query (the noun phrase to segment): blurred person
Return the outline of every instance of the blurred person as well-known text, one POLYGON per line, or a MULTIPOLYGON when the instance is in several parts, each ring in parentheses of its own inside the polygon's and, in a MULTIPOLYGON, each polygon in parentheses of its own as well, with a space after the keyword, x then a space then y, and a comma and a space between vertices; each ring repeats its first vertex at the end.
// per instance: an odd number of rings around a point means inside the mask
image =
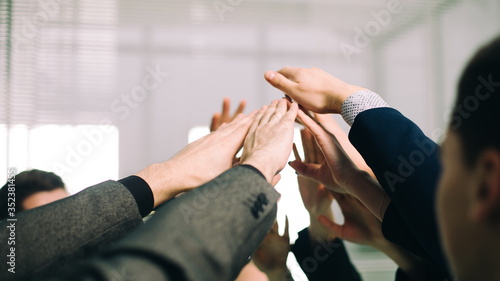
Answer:
MULTIPOLYGON (((279 180, 279 172, 285 164, 291 150, 293 134, 293 123, 298 110, 296 104, 287 111, 286 101, 275 102, 248 116, 239 115, 231 123, 223 125, 215 132, 189 145, 168 161, 148 166, 136 175, 117 181, 108 181, 89 188, 77 194, 47 205, 20 213, 15 218, 24 223, 16 229, 16 249, 15 274, 8 272, 8 264, 2 264, 1 279, 18 280, 51 275, 50 269, 78 254, 85 248, 111 241, 117 241, 135 228, 142 222, 141 218, 180 192, 190 190, 211 180, 197 192, 190 192, 166 204, 146 225, 77 272, 72 270, 65 279, 112 280, 114 273, 129 270, 142 280, 204 280, 208 269, 214 280, 232 280, 268 230, 275 216, 275 204, 279 194, 268 187, 279 180), (231 169, 233 157, 244 142, 245 149, 240 166, 231 169), (189 209, 195 201, 205 197, 212 202, 203 210, 189 209), (214 223, 239 224, 236 232, 214 223), (197 254, 195 260, 191 253, 209 252, 211 257, 197 254), (273 156, 261 152, 270 149, 274 151, 273 156), (212 196, 220 191, 217 197, 212 196)), ((2 231, 7 230, 8 222, 4 220, 0 222, 2 231)), ((1 252, 8 252, 7 242, 0 245, 1 252)))
MULTIPOLYGON (((59 176, 51 172, 48 172, 34 169, 32 170, 24 171, 16 175, 15 176, 15 184, 16 188, 15 197, 16 202, 15 207, 15 212, 18 213, 22 211, 32 209, 58 200, 67 197, 69 195, 65 188, 65 184, 59 176)), ((7 204, 8 198, 8 182, 0 190, 0 202, 2 202, 2 207, 0 209, 0 219, 4 219, 8 217, 7 207, 3 204, 7 204)))
POLYGON ((443 169, 437 194, 437 209, 440 233, 451 268, 458 280, 500 280, 500 112, 500 36, 479 50, 470 61, 462 74, 458 84, 458 93, 455 101, 447 134, 441 149, 443 169))

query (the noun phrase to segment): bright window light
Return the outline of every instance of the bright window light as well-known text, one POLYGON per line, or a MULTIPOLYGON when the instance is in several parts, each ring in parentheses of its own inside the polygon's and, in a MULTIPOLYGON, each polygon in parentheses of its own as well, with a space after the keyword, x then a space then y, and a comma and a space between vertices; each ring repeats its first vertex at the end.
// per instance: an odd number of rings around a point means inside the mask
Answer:
POLYGON ((65 183, 69 193, 74 194, 87 187, 109 179, 118 179, 118 151, 119 135, 118 130, 115 126, 91 125, 46 125, 30 128, 24 125, 11 127, 7 133, 7 127, 3 124, 0 128, 0 135, 9 137, 9 141, 5 138, 0 139, 0 148, 5 156, 0 157, 4 160, 0 165, 2 178, 6 179, 6 172, 8 168, 16 168, 20 172, 30 169, 36 169, 53 172, 60 176, 65 183))

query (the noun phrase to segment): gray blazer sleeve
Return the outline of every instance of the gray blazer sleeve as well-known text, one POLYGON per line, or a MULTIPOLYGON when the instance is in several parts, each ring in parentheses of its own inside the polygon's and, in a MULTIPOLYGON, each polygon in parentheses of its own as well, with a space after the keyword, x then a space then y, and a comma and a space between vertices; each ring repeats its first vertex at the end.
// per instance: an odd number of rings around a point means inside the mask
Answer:
POLYGON ((128 236, 106 253, 91 261, 85 266, 57 280, 153 280, 187 280, 192 281, 205 280, 230 281, 234 280, 253 252, 269 230, 276 217, 278 194, 259 173, 250 168, 240 166, 229 170, 210 182, 161 206, 151 220, 128 236))
POLYGON ((8 245, 7 239, 11 232, 6 228, 11 222, 5 220, 0 222, 0 261, 0 280, 20 280, 30 276, 46 276, 82 260, 112 242, 118 240, 142 223, 142 219, 139 213, 136 201, 126 187, 116 181, 107 181, 89 188, 68 198, 34 209, 22 212, 16 216, 15 229, 15 245, 8 245), (6 257, 10 252, 10 247, 15 247, 15 274, 8 272, 10 265, 5 262, 6 257))

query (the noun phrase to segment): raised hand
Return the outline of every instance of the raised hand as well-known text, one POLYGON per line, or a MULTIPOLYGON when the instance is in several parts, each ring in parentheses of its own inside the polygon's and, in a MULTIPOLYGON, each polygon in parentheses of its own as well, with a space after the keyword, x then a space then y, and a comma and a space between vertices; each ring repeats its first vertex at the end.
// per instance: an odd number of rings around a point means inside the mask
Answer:
POLYGON ((243 113, 244 110, 246 106, 246 101, 244 100, 241 101, 237 109, 231 117, 230 112, 230 108, 231 100, 228 98, 224 98, 223 102, 222 113, 217 112, 213 115, 210 127, 210 131, 212 132, 214 131, 224 123, 228 123, 235 119, 239 114, 243 113))
POLYGON ((287 272, 286 262, 288 254, 290 250, 289 239, 289 229, 288 218, 286 218, 284 236, 279 235, 277 221, 275 223, 270 231, 263 240, 252 257, 254 264, 272 280, 283 280, 282 278, 287 272))
POLYGON ((333 76, 318 68, 312 68, 308 69, 304 68, 285 67, 276 72, 268 70, 265 74, 265 78, 271 85, 284 92, 290 97, 301 105, 306 109, 319 113, 340 113, 341 106, 345 99, 359 90, 364 90, 364 88, 349 84, 333 76))
POLYGON ((301 121, 311 132, 314 136, 325 158, 325 163, 319 166, 316 164, 308 164, 296 161, 289 164, 300 174, 322 181, 326 181, 326 167, 328 167, 332 175, 333 182, 322 182, 329 188, 338 193, 349 193, 357 198, 380 220, 390 202, 387 195, 376 181, 365 171, 360 170, 347 155, 334 135, 329 132, 316 121, 307 116, 303 111, 299 111, 298 116, 301 121))
POLYGON ((325 215, 321 215, 316 219, 333 235, 344 240, 359 244, 373 246, 375 247, 381 243, 384 243, 385 239, 382 233, 381 226, 381 222, 356 198, 351 195, 347 194, 333 193, 335 198, 341 209, 344 217, 344 224, 340 225, 335 223, 332 219, 325 215))
MULTIPOLYGON (((333 239, 331 233, 321 226, 317 220, 318 215, 323 215, 333 220, 333 214, 331 210, 331 206, 333 199, 331 192, 322 184, 309 178, 298 175, 297 178, 299 190, 303 204, 308 212, 310 217, 310 221, 309 232, 311 240, 313 244, 319 239, 324 241, 333 239)), ((315 163, 324 162, 324 158, 312 135, 306 128, 301 131, 301 136, 304 153, 304 163, 315 163)), ((294 154, 297 161, 301 161, 300 156, 295 145, 293 147, 294 154)))
POLYGON ((188 145, 169 160, 164 162, 150 165, 137 174, 148 183, 153 192, 155 207, 178 194, 199 186, 215 178, 219 175, 232 167, 235 155, 242 146, 249 129, 256 116, 256 112, 253 112, 247 116, 240 114, 231 122, 220 126, 217 130, 206 136, 188 145))
POLYGON ((341 209, 344 216, 344 225, 338 225, 326 216, 322 215, 318 216, 318 221, 333 235, 341 239, 349 241, 354 243, 371 246, 379 250, 384 253, 397 263, 400 269, 405 272, 408 277, 412 280, 426 280, 425 275, 428 270, 428 266, 418 258, 402 248, 385 239, 382 232, 380 220, 373 215, 358 199, 351 195, 345 194, 334 193, 334 196, 341 209))
POLYGON ((359 170, 349 157, 345 152, 335 136, 324 128, 319 125, 303 112, 303 111, 299 111, 299 117, 302 122, 307 128, 308 132, 301 133, 306 141, 306 145, 314 140, 314 145, 317 145, 322 153, 315 158, 322 158, 317 163, 303 162, 298 159, 290 163, 290 166, 296 170, 298 174, 308 177, 323 184, 331 190, 337 192, 344 193, 349 191, 344 189, 346 185, 345 181, 349 180, 352 175, 356 174, 359 170))
POLYGON ((251 165, 259 170, 266 177, 267 181, 274 185, 279 181, 280 177, 278 174, 284 167, 292 149, 294 127, 294 123, 298 110, 297 104, 292 104, 289 110, 287 110, 287 101, 284 99, 274 101, 268 106, 264 106, 256 115, 251 125, 244 143, 244 148, 240 163, 251 165))

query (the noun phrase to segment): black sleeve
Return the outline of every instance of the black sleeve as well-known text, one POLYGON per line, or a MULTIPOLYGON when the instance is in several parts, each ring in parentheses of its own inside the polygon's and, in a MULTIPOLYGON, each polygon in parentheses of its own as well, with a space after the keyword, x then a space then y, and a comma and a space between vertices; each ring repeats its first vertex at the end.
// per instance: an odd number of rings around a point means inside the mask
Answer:
POLYGON ((142 217, 147 216, 153 209, 154 203, 154 199, 152 191, 148 184, 141 178, 137 176, 129 176, 118 181, 126 187, 130 192, 133 196, 137 204, 140 213, 142 217))
MULTIPOLYGON (((385 227, 392 229, 388 239, 417 255, 445 273, 449 274, 448 267, 440 244, 437 226, 435 206, 435 194, 441 169, 439 154, 439 146, 424 135, 417 125, 393 108, 377 108, 362 112, 356 118, 349 134, 349 139, 363 157, 375 174, 382 187, 391 198, 392 204, 401 217, 397 225, 390 226, 386 223, 385 227), (415 252, 415 243, 426 253, 415 252), (407 229, 408 231, 399 233, 396 229, 407 229)), ((386 235, 390 232, 386 231, 386 235)))
POLYGON ((313 248, 311 246, 308 228, 307 228, 299 232, 299 236, 295 243, 291 248, 300 266, 310 281, 329 281, 333 280, 344 281, 357 281, 362 280, 359 273, 351 262, 342 240, 336 239, 330 242, 318 241, 317 245, 313 248))

